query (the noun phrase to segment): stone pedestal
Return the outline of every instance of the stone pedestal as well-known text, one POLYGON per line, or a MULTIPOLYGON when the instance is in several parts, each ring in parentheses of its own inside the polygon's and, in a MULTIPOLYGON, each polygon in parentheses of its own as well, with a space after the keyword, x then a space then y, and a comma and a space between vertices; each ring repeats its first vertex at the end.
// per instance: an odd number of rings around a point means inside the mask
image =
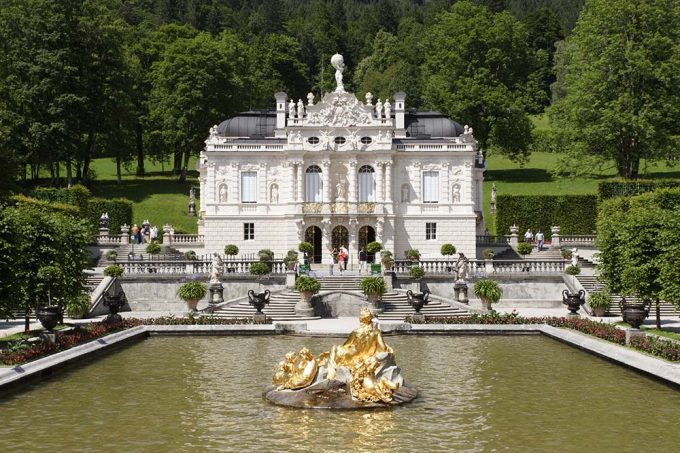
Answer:
POLYGON ((129 237, 130 226, 126 224, 125 224, 121 226, 121 236, 120 234, 121 242, 120 240, 121 245, 128 245, 130 242, 130 235, 129 237))
POLYGON ((454 283, 455 300, 462 303, 467 304, 469 303, 468 290, 468 286, 466 282, 461 280, 459 280, 454 283))
POLYGON ((552 226, 551 229, 551 243, 550 248, 559 249, 561 246, 559 232, 560 234, 560 227, 558 226, 552 226))
POLYGON ((162 244, 165 245, 170 245, 171 243, 171 238, 170 234, 172 227, 171 225, 167 224, 166 223, 163 227, 163 235, 162 244))
POLYGON ((286 288, 290 289, 295 288, 296 276, 296 274, 294 270, 287 270, 286 273, 286 288))
POLYGON ((195 206, 195 202, 189 202, 188 208, 189 212, 189 216, 194 216, 196 215, 195 206))
POLYGON ((264 313, 258 312, 256 312, 253 316, 254 323, 257 324, 262 324, 266 323, 267 317, 264 313))
POLYGON ((572 319, 576 319, 580 318, 580 315, 578 313, 574 313, 570 312, 565 316, 568 318, 572 319))
POLYGON ((425 315, 421 313, 413 313, 411 316, 412 321, 416 323, 425 323, 425 315))
POLYGON ((485 271, 487 274, 491 274, 494 272, 493 261, 492 259, 486 259, 484 260, 485 266, 485 271))
POLYGON ((632 339, 636 339, 637 338, 642 339, 646 337, 646 333, 642 330, 641 329, 631 328, 632 329, 627 329, 625 332, 625 343, 626 345, 630 345, 632 339))
POLYGON ((103 228, 99 228, 99 236, 102 237, 108 237, 109 235, 109 228, 107 228, 101 227, 103 228))
POLYGON ((386 292, 392 292, 393 290, 393 278, 395 274, 394 271, 389 270, 384 272, 384 276, 383 276, 385 283, 386 288, 386 292))
POLYGON ((309 317, 314 316, 314 309, 312 306, 311 302, 313 295, 312 293, 301 293, 301 298, 295 306, 295 313, 300 316, 309 317))
POLYGON ((516 225, 512 225, 510 228, 511 232, 510 239, 509 245, 510 243, 511 248, 516 249, 517 249, 519 242, 519 227, 516 225))
POLYGON ((215 283, 211 283, 209 286, 209 295, 210 293, 209 302, 210 305, 216 305, 224 302, 223 295, 223 287, 222 283, 219 282, 215 283))

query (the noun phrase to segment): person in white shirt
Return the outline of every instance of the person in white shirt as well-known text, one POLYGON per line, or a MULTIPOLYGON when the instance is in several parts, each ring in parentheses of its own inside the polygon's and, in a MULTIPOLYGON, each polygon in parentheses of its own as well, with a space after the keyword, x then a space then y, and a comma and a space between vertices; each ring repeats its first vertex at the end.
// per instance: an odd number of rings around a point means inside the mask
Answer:
POLYGON ((533 233, 532 233, 531 229, 528 229, 524 235, 525 241, 526 242, 530 244, 531 244, 534 237, 533 233))
POLYGON ((544 241, 544 234, 539 230, 536 235, 535 237, 537 245, 537 249, 539 252, 542 248, 544 241))

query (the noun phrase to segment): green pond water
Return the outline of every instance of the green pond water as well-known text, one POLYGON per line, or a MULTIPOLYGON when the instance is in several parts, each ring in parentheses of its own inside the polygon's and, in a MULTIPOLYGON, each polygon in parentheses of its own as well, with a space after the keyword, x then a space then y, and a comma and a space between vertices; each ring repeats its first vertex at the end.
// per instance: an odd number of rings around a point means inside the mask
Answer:
POLYGON ((268 384, 274 367, 287 351, 307 346, 316 354, 344 340, 295 337, 154 337, 71 369, 64 370, 17 393, 0 397, 0 439, 3 451, 133 452, 278 451, 336 452, 343 451, 400 452, 404 451, 605 452, 680 452, 680 392, 635 373, 545 337, 533 336, 411 336, 387 337, 408 384, 418 387, 421 396, 412 404, 386 410, 356 411, 298 410, 272 406, 261 399, 261 390, 268 384))

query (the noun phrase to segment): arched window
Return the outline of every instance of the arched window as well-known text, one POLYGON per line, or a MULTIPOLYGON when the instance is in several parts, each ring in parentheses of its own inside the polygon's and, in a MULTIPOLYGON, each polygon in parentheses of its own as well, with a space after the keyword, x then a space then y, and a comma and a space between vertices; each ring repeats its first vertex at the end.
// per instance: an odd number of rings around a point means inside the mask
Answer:
POLYGON ((375 202, 375 189, 376 185, 375 178, 375 171, 370 165, 365 165, 359 168, 359 202, 375 202))
POLYGON ((322 178, 321 174, 322 172, 321 168, 315 165, 312 165, 306 169, 305 190, 305 202, 322 202, 322 178))

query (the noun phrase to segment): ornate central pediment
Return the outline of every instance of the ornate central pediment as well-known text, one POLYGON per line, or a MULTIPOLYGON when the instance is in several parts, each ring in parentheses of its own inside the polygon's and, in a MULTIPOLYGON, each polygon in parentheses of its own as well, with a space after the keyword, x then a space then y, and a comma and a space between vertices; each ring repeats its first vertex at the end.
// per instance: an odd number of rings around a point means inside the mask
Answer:
POLYGON ((307 107, 307 119, 306 124, 310 126, 326 126, 341 127, 368 126, 373 124, 373 118, 372 109, 359 101, 353 93, 340 93, 335 92, 325 95, 320 102, 315 105, 307 107))

